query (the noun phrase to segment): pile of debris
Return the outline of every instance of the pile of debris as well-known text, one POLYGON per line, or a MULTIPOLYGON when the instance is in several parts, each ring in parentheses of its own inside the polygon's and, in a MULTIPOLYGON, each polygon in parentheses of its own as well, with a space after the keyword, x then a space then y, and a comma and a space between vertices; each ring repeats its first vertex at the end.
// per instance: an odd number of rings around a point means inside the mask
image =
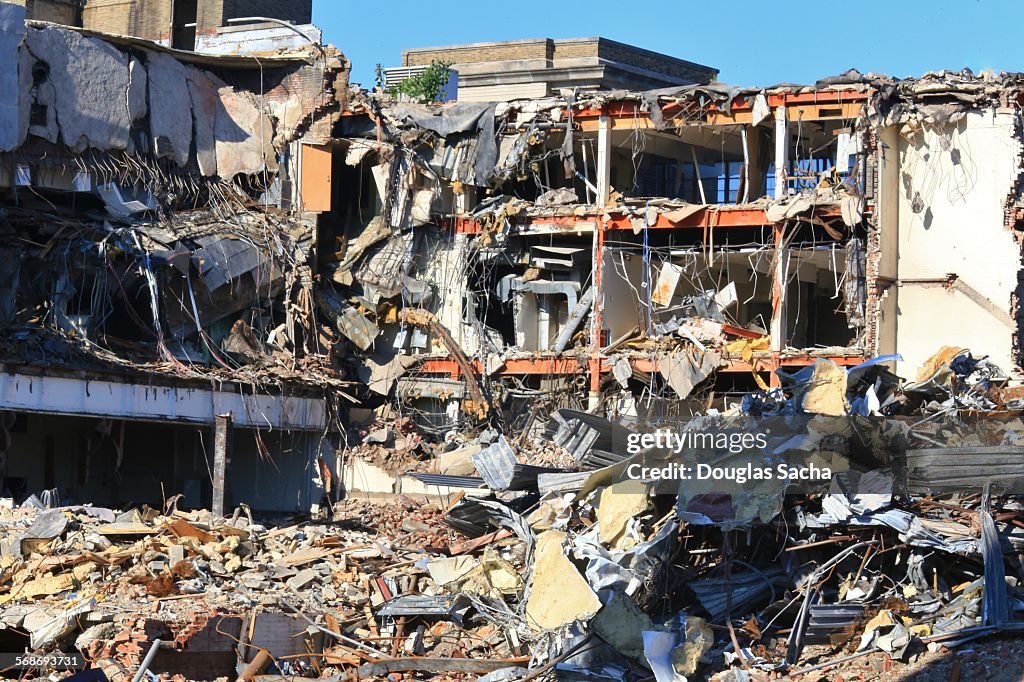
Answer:
MULTIPOLYGON (((1014 390, 996 366, 961 349, 941 349, 912 384, 900 381, 880 360, 847 370, 821 362, 785 379, 785 388, 752 396, 727 414, 710 411, 674 430, 642 433, 588 413, 562 409, 518 435, 488 430, 422 451, 459 468, 459 474, 413 472, 429 494, 398 493, 376 503, 351 498, 333 507, 333 521, 259 523, 242 507, 228 520, 199 511, 137 509, 122 513, 88 506, 49 507, 38 499, 2 509, 1 635, 34 651, 79 651, 112 681, 131 679, 142 668, 165 679, 360 679, 396 675, 516 680, 551 674, 565 679, 750 680, 784 673, 794 677, 871 659, 886 667, 989 635, 1024 630, 1024 473, 1018 462, 1024 427, 1014 390), (532 452, 547 453, 545 465, 529 462, 532 452)), ((376 422, 355 451, 421 447, 409 421, 376 422)))

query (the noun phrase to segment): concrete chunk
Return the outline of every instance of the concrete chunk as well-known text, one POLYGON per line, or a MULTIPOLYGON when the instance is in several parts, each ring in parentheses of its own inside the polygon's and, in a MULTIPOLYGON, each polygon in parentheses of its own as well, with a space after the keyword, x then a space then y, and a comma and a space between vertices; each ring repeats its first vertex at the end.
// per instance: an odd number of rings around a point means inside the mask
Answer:
POLYGON ((150 128, 155 153, 160 158, 173 158, 180 167, 188 164, 193 134, 191 98, 186 78, 186 69, 184 65, 166 54, 151 52, 146 56, 150 110, 150 128))
POLYGON ((194 137, 197 161, 201 173, 205 176, 215 176, 217 172, 217 163, 215 129, 215 124, 220 101, 217 90, 225 85, 218 79, 194 67, 186 67, 187 80, 193 114, 194 137))
POLYGON ((601 608, 600 600, 566 555, 562 547, 566 534, 555 531, 547 531, 538 538, 532 588, 526 606, 527 621, 533 630, 550 630, 577 620, 587 620, 601 608))
POLYGON ((300 590, 306 587, 319 578, 319 573, 315 570, 307 568, 287 580, 286 583, 289 587, 296 590, 300 590))
MULTIPOLYGON (((54 26, 29 28, 26 37, 27 49, 37 60, 43 62, 46 76, 40 88, 37 104, 47 106, 47 122, 50 120, 51 97, 62 140, 67 146, 78 153, 90 147, 105 150, 123 150, 129 147, 129 115, 127 104, 129 77, 127 55, 105 41, 84 36, 74 31, 54 26)), ((52 133, 48 124, 45 131, 52 133)))
POLYGON ((273 145, 274 131, 270 118, 260 111, 253 97, 236 92, 226 84, 218 89, 220 104, 215 122, 216 160, 220 178, 230 180, 240 173, 252 174, 262 172, 265 168, 276 171, 275 153, 273 145))

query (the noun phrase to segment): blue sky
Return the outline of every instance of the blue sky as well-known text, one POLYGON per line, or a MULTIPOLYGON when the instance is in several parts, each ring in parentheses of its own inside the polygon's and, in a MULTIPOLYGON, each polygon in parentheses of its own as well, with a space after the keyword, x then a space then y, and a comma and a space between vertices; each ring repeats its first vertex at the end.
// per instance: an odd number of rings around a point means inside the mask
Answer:
POLYGON ((402 49, 500 40, 602 36, 719 68, 721 80, 738 85, 770 85, 782 81, 805 83, 852 68, 905 77, 943 68, 1024 72, 1024 47, 1019 36, 1024 24, 1024 0, 854 0, 850 2, 810 2, 803 0, 737 0, 693 2, 689 0, 632 2, 619 0, 520 0, 513 2, 458 0, 314 0, 314 23, 323 28, 325 41, 337 45, 353 64, 352 80, 370 88, 374 83, 374 65, 400 66, 402 49))

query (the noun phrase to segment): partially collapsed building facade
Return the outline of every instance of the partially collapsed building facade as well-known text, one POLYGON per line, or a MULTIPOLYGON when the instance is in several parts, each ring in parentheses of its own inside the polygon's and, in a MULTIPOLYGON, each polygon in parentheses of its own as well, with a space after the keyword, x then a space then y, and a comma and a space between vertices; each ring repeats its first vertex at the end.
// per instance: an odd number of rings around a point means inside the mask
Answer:
POLYGON ((337 50, 311 45, 284 55, 208 57, 161 47, 149 42, 26 20, 23 6, 0 4, 0 58, 7 67, 0 76, 0 221, 7 236, 3 250, 3 383, 5 487, 13 497, 57 488, 70 498, 108 504, 182 496, 188 505, 209 505, 217 495, 268 509, 307 509, 322 496, 321 456, 332 461, 340 422, 336 406, 347 390, 337 373, 313 369, 330 361, 314 312, 311 250, 317 230, 292 207, 300 140, 328 140, 331 120, 346 106, 348 64, 337 50), (210 478, 216 448, 213 427, 222 414, 236 427, 232 440, 226 423, 219 473, 210 478))
POLYGON ((480 415, 479 397, 525 426, 539 396, 549 405, 596 411, 642 425, 712 407, 725 410, 747 393, 778 387, 781 374, 812 365, 851 367, 884 355, 898 374, 912 377, 933 352, 939 327, 945 344, 985 350, 998 365, 1019 374, 1018 326, 1020 122, 1018 78, 939 73, 904 81, 850 73, 811 85, 742 90, 714 83, 645 92, 594 92, 536 100, 427 106, 360 100, 340 123, 330 155, 332 185, 303 183, 307 204, 321 201, 319 250, 322 275, 360 305, 377 338, 352 349, 383 382, 369 384, 443 431, 480 415), (412 309, 426 309, 448 333, 423 333, 407 320, 412 309))
POLYGON ((806 86, 736 88, 714 81, 716 70, 682 61, 666 89, 635 91, 596 87, 657 76, 646 52, 601 39, 526 42, 545 51, 516 88, 545 73, 543 96, 490 101, 501 74, 478 67, 471 101, 418 105, 350 86, 345 56, 293 22, 309 22, 309 2, 277 3, 278 14, 247 17, 244 2, 153 2, 126 16, 113 2, 0 4, 0 431, 0 649, 73 647, 114 682, 155 674, 192 679, 365 679, 392 675, 495 674, 488 680, 531 679, 546 673, 667 682, 724 665, 720 679, 752 679, 748 670, 811 673, 832 662, 796 669, 806 644, 848 642, 864 631, 857 659, 1022 629, 1022 356, 1024 81, 1018 74, 935 73, 903 80, 853 71, 806 86), (736 453, 731 442, 669 451, 681 461, 743 474, 695 483, 623 474, 671 448, 626 445, 665 424, 683 431, 763 436, 757 449, 736 453), (793 461, 842 472, 800 487, 793 461), (323 510, 340 523, 302 523, 323 510), (84 27, 34 21, 32 12, 84 27), (362 505, 379 492, 387 506, 362 505))

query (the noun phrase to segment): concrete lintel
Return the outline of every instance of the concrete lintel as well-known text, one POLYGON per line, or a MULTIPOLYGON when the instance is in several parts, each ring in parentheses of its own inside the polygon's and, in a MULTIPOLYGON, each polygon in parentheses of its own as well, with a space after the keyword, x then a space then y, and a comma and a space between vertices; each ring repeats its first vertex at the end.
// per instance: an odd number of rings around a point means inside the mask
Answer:
POLYGON ((315 398, 270 396, 265 394, 247 395, 206 389, 147 385, 75 378, 1 373, 0 378, 0 409, 60 415, 102 417, 158 422, 169 422, 214 425, 216 415, 231 414, 235 425, 241 428, 273 428, 285 430, 322 431, 326 424, 325 400, 315 398))

